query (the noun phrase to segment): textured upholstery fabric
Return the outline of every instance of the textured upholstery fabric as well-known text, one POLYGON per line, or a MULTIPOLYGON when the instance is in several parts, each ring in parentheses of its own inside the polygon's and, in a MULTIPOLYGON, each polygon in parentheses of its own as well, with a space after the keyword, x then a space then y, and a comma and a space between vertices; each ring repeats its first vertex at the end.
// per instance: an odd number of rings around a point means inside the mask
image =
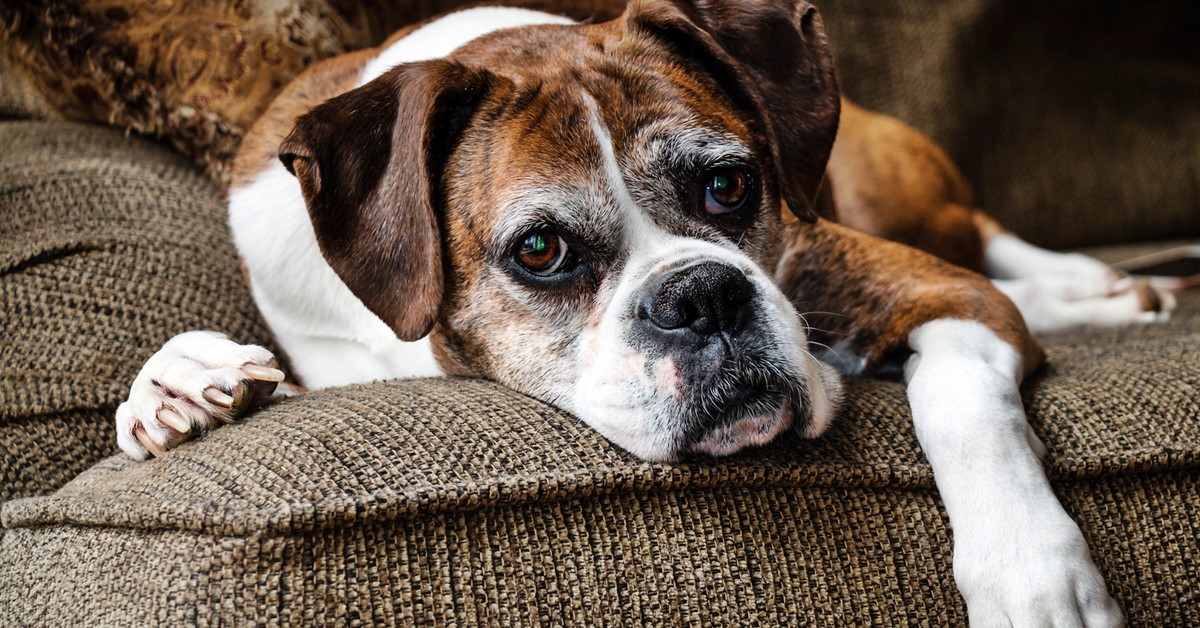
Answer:
POLYGON ((129 139, 113 129, 66 123, 0 122, 0 313, 0 451, 0 501, 50 491, 115 450, 112 414, 144 361, 170 336, 190 328, 219 328, 242 342, 270 339, 241 277, 217 187, 171 151, 145 140, 129 139))
MULTIPOLYGON (((305 623, 510 621, 516 623, 870 623, 962 624, 966 613, 952 582, 948 525, 911 427, 902 386, 890 382, 850 381, 847 407, 827 437, 812 442, 790 436, 767 448, 723 461, 654 466, 632 459, 562 412, 487 382, 448 380, 394 382, 325 391, 282 402, 151 462, 138 464, 114 454, 111 414, 143 361, 170 335, 188 328, 216 328, 246 342, 268 338, 239 277, 216 189, 163 149, 117 132, 74 124, 2 123, 0 132, 0 283, 0 432, 4 534, 0 539, 0 625, 48 624, 305 623)), ((1200 298, 1190 294, 1170 325, 1061 334, 1046 340, 1051 364, 1025 388, 1031 421, 1052 452, 1049 465, 1056 491, 1079 522, 1111 589, 1135 625, 1200 625, 1196 578, 1200 558, 1200 298)))

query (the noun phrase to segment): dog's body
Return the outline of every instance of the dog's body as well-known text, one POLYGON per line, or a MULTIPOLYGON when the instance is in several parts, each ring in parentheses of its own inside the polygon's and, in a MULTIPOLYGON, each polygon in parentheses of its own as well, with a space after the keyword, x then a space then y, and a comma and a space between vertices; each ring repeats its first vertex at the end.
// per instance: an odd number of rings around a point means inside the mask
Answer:
MULTIPOLYGON (((317 64, 288 86, 245 139, 230 196, 230 223, 257 302, 302 384, 316 388, 397 377, 456 375, 487 377, 572 412, 619 445, 646 459, 669 460, 693 453, 723 455, 769 441, 789 426, 817 437, 833 419, 840 388, 837 373, 904 373, 920 442, 929 457, 955 530, 955 570, 974 622, 1115 625, 1121 620, 1077 528, 1056 501, 1039 463, 1041 445, 1026 423, 1017 386, 1044 358, 1030 332, 1087 323, 1120 324, 1156 319, 1170 308, 1152 292, 1133 288, 1093 259, 1042 252, 1018 240, 973 206, 968 186, 942 152, 912 129, 839 100, 819 18, 805 2, 640 3, 612 22, 579 25, 565 17, 511 8, 477 8, 434 19, 399 33, 378 49, 358 52, 317 64)), ((238 345, 210 332, 189 332, 174 339, 149 361, 117 415, 120 445, 135 458, 158 453, 252 408, 282 378, 265 349, 238 345)))

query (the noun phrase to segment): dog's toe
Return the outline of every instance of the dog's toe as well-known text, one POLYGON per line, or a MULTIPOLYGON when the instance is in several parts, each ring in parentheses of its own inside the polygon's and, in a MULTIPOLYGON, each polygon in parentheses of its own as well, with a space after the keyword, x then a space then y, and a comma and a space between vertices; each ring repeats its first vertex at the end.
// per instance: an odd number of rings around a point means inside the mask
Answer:
POLYGON ((284 376, 273 356, 264 348, 252 345, 240 345, 212 332, 189 332, 175 337, 149 360, 133 383, 129 397, 118 409, 116 418, 119 444, 122 450, 136 459, 158 456, 218 425, 235 421, 272 395, 284 376))

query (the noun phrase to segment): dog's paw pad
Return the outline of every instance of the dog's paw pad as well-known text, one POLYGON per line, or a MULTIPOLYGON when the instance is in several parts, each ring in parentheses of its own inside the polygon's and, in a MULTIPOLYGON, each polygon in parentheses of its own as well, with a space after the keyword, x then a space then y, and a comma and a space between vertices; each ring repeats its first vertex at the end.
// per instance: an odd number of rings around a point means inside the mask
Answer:
POLYGON ((268 398, 284 378, 273 355, 262 347, 234 343, 222 335, 211 332, 187 332, 172 339, 146 363, 131 387, 129 398, 119 406, 116 417, 119 446, 133 458, 144 459, 151 455, 158 456, 215 426, 237 420, 248 410, 268 398))

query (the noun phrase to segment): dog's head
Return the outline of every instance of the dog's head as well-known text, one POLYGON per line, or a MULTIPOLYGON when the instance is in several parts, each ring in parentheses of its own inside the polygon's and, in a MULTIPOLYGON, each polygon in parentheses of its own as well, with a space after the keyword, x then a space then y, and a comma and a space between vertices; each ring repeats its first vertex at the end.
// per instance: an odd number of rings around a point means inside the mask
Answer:
POLYGON ((530 27, 497 32, 473 41, 446 59, 405 65, 302 116, 279 152, 282 160, 301 182, 319 244, 329 263, 355 294, 405 341, 431 334, 436 357, 448 373, 488 377, 576 414, 612 441, 643 458, 666 461, 692 452, 719 455, 766 442, 790 426, 814 436, 830 422, 839 385, 835 374, 808 356, 803 322, 772 280, 783 243, 782 206, 807 222, 815 219, 815 200, 836 131, 839 99, 820 17, 802 0, 650 0, 634 3, 619 20, 602 24, 530 27))

